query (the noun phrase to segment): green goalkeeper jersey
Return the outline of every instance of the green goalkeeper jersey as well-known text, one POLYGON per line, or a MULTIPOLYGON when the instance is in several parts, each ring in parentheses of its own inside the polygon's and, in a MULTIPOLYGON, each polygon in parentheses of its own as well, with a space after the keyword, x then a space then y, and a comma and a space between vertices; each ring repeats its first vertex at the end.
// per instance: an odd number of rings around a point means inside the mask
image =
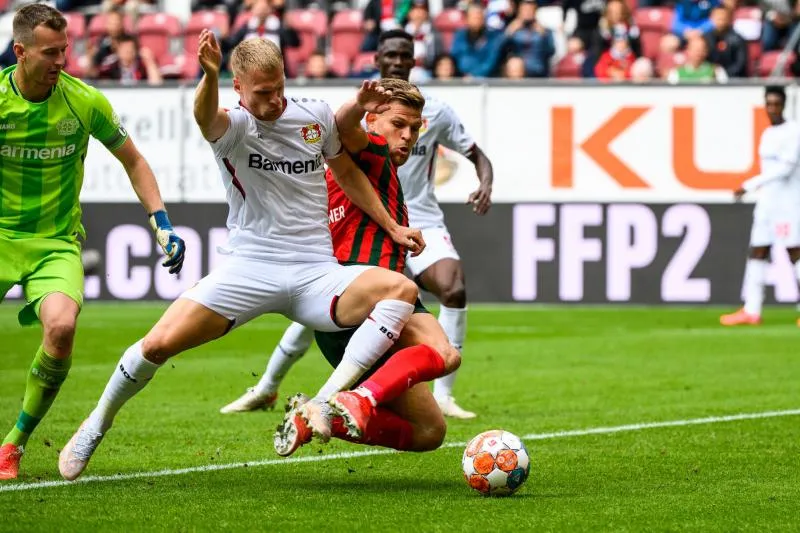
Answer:
POLYGON ((98 90, 63 72, 47 99, 41 102, 29 102, 22 96, 12 75, 17 66, 12 66, 0 71, 0 235, 8 238, 51 237, 72 237, 84 234, 79 197, 84 175, 84 166, 90 135, 102 142, 108 149, 115 150, 125 142, 127 134, 105 96, 98 90))

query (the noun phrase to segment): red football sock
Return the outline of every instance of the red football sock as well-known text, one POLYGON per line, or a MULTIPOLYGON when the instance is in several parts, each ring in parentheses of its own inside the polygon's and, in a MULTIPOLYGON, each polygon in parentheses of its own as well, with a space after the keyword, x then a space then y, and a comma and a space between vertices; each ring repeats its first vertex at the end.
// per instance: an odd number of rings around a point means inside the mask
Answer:
POLYGON ((370 418, 362 438, 356 439, 349 437, 341 417, 337 416, 332 419, 332 435, 340 439, 362 444, 385 447, 403 451, 409 450, 413 439, 413 427, 409 422, 387 409, 376 407, 370 418))
POLYGON ((366 381, 361 386, 369 390, 377 405, 393 400, 418 383, 430 381, 442 376, 445 370, 444 361, 437 351, 427 345, 422 344, 400 350, 394 354, 366 381))

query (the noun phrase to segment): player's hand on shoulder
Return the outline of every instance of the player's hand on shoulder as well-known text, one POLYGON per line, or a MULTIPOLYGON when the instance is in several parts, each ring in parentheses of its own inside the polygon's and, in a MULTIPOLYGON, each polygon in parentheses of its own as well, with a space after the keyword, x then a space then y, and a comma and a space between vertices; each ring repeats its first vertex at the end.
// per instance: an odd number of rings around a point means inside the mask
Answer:
POLYGON ((362 84, 357 96, 357 102, 365 111, 380 114, 390 109, 389 100, 392 94, 390 90, 387 90, 380 86, 378 80, 365 80, 362 84))
POLYGON ((392 231, 390 236, 394 242, 408 249, 413 257, 420 255, 426 246, 421 230, 413 228, 397 225, 394 231, 392 231))
POLYGON ((481 184, 477 190, 470 194, 467 201, 467 205, 472 205, 473 210, 476 214, 481 216, 486 214, 489 210, 492 204, 491 201, 491 193, 492 191, 491 186, 487 185, 481 184))
POLYGON ((203 71, 207 74, 219 74, 222 61, 222 54, 220 46, 213 32, 207 29, 201 31, 198 44, 198 58, 203 71))
POLYGON ((175 233, 165 210, 160 210, 151 214, 149 218, 149 222, 155 233, 157 242, 167 256, 167 260, 161 265, 168 268, 170 273, 179 273, 183 264, 185 253, 185 242, 175 233))

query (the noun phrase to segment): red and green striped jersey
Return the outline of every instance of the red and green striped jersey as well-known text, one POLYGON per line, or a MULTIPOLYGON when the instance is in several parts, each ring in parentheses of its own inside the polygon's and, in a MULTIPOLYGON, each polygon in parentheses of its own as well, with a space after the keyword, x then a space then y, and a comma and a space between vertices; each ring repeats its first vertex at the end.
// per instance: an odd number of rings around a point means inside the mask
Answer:
POLYGON ((128 137, 106 97, 98 90, 63 72, 47 99, 41 102, 30 102, 24 99, 13 76, 17 66, 12 66, 0 71, 0 194, 0 235, 9 238, 44 237, 71 237, 84 234, 79 197, 84 175, 84 163, 91 134, 111 150, 119 148, 128 137))
MULTIPOLYGON (((406 249, 392 241, 383 229, 361 210, 352 203, 335 181, 329 169, 326 174, 329 200, 329 225, 332 237, 335 257, 343 264, 365 264, 379 266, 400 272, 404 270, 406 249)), ((374 134, 369 134, 369 145, 360 152, 352 155, 353 159, 372 184, 390 215, 401 225, 408 226, 408 216, 402 190, 395 167, 391 161, 388 146, 384 137, 374 134)))

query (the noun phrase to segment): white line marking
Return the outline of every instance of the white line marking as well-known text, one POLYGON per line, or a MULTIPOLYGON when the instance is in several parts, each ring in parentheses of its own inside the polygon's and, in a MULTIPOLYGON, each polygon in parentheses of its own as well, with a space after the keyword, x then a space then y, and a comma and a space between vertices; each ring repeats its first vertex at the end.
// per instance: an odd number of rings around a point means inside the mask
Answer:
MULTIPOLYGON (((87 476, 72 482, 62 480, 0 485, 0 493, 66 486, 96 482, 120 481, 181 475, 193 473, 208 472, 241 468, 318 462, 393 454, 395 450, 376 449, 369 450, 283 459, 275 459, 223 464, 216 464, 185 468, 102 476, 87 476)), ((747 420, 794 416, 800 416, 800 409, 791 409, 753 413, 746 413, 723 416, 715 416, 692 419, 633 424, 617 426, 591 428, 544 433, 527 434, 522 437, 522 441, 543 440, 581 436, 609 434, 659 428, 702 425, 747 420)), ((444 443, 442 448, 462 447, 467 444, 463 442, 444 443)))

